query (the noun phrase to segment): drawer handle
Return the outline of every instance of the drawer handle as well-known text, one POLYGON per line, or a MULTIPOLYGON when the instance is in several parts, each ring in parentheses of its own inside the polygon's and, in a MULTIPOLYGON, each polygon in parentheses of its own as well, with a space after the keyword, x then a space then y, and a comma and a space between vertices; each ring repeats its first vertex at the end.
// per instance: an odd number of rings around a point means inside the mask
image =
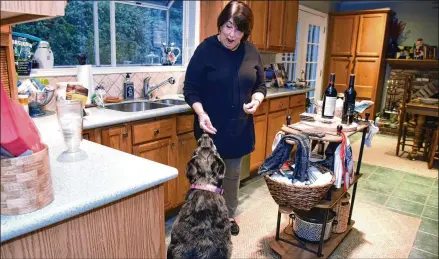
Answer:
POLYGON ((123 137, 127 137, 128 136, 128 132, 123 132, 125 133, 121 133, 122 138, 123 137))
POLYGON ((159 133, 159 129, 154 129, 154 135, 158 135, 159 133))
POLYGON ((175 144, 176 143, 171 143, 170 147, 171 145, 171 148, 174 148, 175 144))
POLYGON ((183 140, 180 141, 181 144, 185 144, 185 141, 183 140))

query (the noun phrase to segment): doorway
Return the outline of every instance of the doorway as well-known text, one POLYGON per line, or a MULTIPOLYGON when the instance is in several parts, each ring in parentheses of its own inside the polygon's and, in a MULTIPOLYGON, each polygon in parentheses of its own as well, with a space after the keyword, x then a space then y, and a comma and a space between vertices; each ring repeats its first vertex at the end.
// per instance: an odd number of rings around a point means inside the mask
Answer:
POLYGON ((299 5, 299 10, 297 26, 296 41, 296 48, 294 53, 286 53, 282 54, 282 62, 283 62, 288 76, 288 80, 292 81, 298 79, 306 79, 309 83, 309 87, 316 90, 308 93, 308 97, 313 104, 315 98, 319 100, 323 89, 322 82, 323 82, 322 77, 323 73, 327 31, 327 25, 328 15, 301 5, 299 5))

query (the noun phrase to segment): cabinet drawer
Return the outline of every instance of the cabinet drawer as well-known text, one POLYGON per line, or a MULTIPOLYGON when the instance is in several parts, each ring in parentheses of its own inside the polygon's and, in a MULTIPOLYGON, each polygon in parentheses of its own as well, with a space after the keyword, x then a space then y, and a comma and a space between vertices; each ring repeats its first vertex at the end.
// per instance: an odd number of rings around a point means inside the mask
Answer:
POLYGON ((305 106, 306 101, 306 97, 305 94, 301 94, 299 95, 295 95, 290 97, 289 102, 289 107, 304 106, 305 106))
POLYGON ((276 111, 278 110, 287 109, 289 104, 289 97, 283 97, 279 98, 270 100, 269 109, 270 112, 276 111))
POLYGON ((258 108, 254 115, 256 116, 259 115, 266 114, 268 110, 268 101, 263 101, 259 107, 258 108))
POLYGON ((179 134, 192 131, 193 130, 194 116, 193 114, 189 114, 187 115, 181 115, 177 117, 177 134, 179 134))
POLYGON ((149 141, 171 136, 175 133, 175 119, 171 118, 172 119, 167 119, 156 121, 144 123, 137 124, 133 125, 132 130, 133 145, 149 141))

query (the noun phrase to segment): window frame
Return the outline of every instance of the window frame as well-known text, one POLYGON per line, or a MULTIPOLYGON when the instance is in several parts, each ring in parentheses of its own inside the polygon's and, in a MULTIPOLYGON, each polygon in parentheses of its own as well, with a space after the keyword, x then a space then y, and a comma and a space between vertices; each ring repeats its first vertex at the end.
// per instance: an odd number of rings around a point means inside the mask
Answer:
MULTIPOLYGON (((133 73, 150 72, 181 72, 185 71, 191 57, 190 48, 195 49, 199 45, 200 5, 199 1, 183 1, 183 12, 182 53, 181 52, 182 61, 182 65, 166 66, 142 66, 138 65, 124 66, 117 66, 116 61, 116 55, 115 4, 127 4, 147 8, 155 8, 161 10, 172 7, 173 1, 169 1, 168 7, 161 7, 146 3, 136 4, 134 2, 114 1, 110 1, 110 23, 111 65, 100 65, 99 52, 99 32, 98 27, 99 23, 98 10, 98 5, 99 1, 93 1, 94 44, 94 52, 96 63, 93 67, 93 74, 133 73), (189 16, 195 16, 194 24, 188 24, 189 16), (194 40, 188 45, 190 36, 194 40)), ((30 76, 20 76, 20 78, 33 77, 75 76, 77 72, 76 64, 71 66, 58 66, 51 69, 32 69, 30 76)), ((169 37, 169 11, 167 11, 167 37, 169 37)))

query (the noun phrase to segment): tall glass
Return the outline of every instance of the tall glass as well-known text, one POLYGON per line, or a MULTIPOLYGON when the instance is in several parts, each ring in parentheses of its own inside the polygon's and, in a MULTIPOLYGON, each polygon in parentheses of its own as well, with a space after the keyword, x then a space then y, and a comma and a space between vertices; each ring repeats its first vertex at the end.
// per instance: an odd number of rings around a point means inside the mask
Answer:
POLYGON ((82 139, 83 116, 82 103, 80 100, 57 100, 56 107, 57 105, 57 115, 59 123, 63 136, 65 145, 67 149, 63 152, 59 158, 59 160, 67 162, 71 162, 81 160, 85 158, 84 153, 80 148, 80 146, 82 139))

